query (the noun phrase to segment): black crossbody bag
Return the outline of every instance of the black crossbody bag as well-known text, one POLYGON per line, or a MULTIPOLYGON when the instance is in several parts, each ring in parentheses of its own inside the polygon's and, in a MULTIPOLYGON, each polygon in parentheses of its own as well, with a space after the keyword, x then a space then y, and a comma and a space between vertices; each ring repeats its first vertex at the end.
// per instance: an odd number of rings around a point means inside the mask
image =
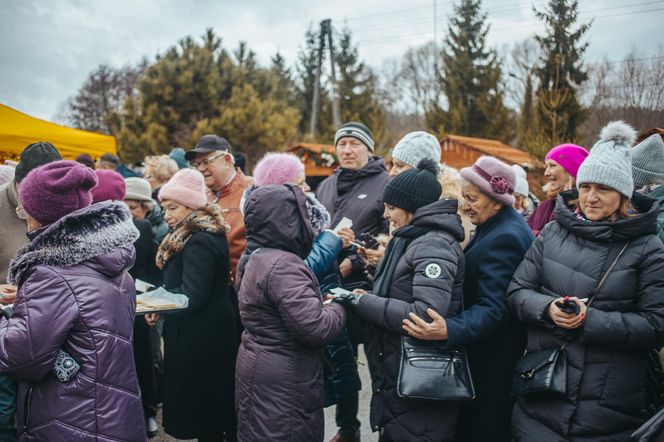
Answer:
MULTIPOLYGON (((470 371, 466 349, 448 349, 438 341, 426 341, 408 336, 401 336, 401 357, 396 389, 398 397, 404 399, 414 399, 438 401, 467 401, 475 398, 475 390, 470 371)), ((464 310, 463 296, 461 300, 462 311, 464 310)))
MULTIPOLYGON (((517 362, 514 368, 511 392, 513 396, 530 397, 556 397, 565 395, 567 382, 567 361, 565 351, 567 341, 560 348, 549 350, 543 350, 535 352, 526 352, 517 362)), ((607 278, 628 246, 630 242, 627 242, 599 281, 588 303, 588 308, 592 304, 605 282, 607 278)))

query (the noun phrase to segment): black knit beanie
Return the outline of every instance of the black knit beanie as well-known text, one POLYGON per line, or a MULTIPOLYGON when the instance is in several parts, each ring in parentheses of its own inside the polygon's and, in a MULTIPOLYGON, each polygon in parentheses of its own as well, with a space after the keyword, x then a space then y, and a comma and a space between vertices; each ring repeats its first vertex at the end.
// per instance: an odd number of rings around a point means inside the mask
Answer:
POLYGON ((356 138, 368 147, 368 148, 373 154, 374 150, 374 140, 371 132, 367 126, 358 122, 347 122, 340 127, 335 134, 334 142, 335 148, 341 138, 348 137, 356 138))
POLYGON ((403 209, 410 213, 415 213, 417 209, 439 200, 442 192, 442 187, 437 178, 439 170, 439 165, 431 159, 425 158, 420 161, 416 169, 411 169, 401 173, 392 179, 387 185, 383 194, 383 202, 390 205, 403 209))
POLYGON ((58 161, 63 159, 58 150, 50 143, 44 141, 40 141, 35 143, 30 144, 24 148, 20 155, 20 159, 19 163, 16 167, 15 174, 15 181, 20 182, 26 177, 29 172, 38 167, 51 162, 58 161))

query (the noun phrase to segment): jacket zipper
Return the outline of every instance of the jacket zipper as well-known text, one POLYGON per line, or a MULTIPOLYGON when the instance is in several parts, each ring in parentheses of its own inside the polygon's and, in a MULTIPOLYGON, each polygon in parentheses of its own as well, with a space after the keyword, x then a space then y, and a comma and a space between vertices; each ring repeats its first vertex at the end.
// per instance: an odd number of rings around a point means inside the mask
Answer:
POLYGON ((23 432, 26 437, 28 437, 29 429, 29 419, 31 404, 31 397, 33 389, 33 386, 30 386, 26 395, 24 406, 25 414, 23 420, 23 432))

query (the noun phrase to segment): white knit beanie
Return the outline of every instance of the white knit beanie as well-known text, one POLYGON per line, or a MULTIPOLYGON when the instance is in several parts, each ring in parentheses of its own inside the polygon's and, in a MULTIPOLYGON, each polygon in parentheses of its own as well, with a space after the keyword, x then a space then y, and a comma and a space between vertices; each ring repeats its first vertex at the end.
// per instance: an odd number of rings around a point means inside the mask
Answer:
POLYGON ((638 188, 651 184, 664 182, 664 142, 659 134, 653 134, 634 147, 632 151, 632 173, 635 186, 638 188))
POLYGON ((420 131, 407 133, 395 146, 392 152, 392 158, 403 162, 409 164, 412 168, 416 168, 421 160, 427 158, 439 163, 441 154, 440 143, 436 137, 426 132, 420 131))
POLYGON ((612 121, 602 129, 600 139, 594 146, 580 167, 577 176, 576 184, 578 189, 583 183, 592 183, 606 185, 629 198, 633 195, 634 184, 632 176, 632 156, 631 147, 636 137, 636 133, 634 129, 623 121, 612 121))
POLYGON ((514 192, 524 196, 529 196, 529 185, 527 179, 527 173, 520 165, 514 164, 511 166, 514 171, 516 176, 516 183, 514 192))

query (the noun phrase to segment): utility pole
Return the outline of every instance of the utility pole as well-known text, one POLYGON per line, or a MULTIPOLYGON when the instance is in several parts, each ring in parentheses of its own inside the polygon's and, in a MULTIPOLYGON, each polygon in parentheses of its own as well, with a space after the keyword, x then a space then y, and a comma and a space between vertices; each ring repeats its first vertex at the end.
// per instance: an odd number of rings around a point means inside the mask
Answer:
POLYGON ((309 129, 309 133, 312 139, 315 139, 317 132, 318 115, 320 104, 320 80, 322 68, 323 55, 325 50, 326 42, 329 50, 332 90, 333 122, 335 129, 339 127, 341 123, 338 87, 336 79, 336 63, 333 42, 331 19, 326 19, 320 22, 319 44, 313 98, 312 96, 311 115, 309 129))
POLYGON ((332 20, 328 19, 323 22, 325 23, 328 37, 328 46, 330 57, 332 91, 333 119, 335 130, 338 129, 341 124, 339 94, 338 85, 336 79, 336 70, 335 66, 336 64, 333 41, 331 21, 332 20))
POLYGON ((322 60, 325 43, 324 20, 320 25, 318 53, 313 96, 312 101, 311 114, 309 132, 312 139, 315 139, 317 131, 317 120, 319 108, 320 94, 320 80, 322 65, 322 60))

